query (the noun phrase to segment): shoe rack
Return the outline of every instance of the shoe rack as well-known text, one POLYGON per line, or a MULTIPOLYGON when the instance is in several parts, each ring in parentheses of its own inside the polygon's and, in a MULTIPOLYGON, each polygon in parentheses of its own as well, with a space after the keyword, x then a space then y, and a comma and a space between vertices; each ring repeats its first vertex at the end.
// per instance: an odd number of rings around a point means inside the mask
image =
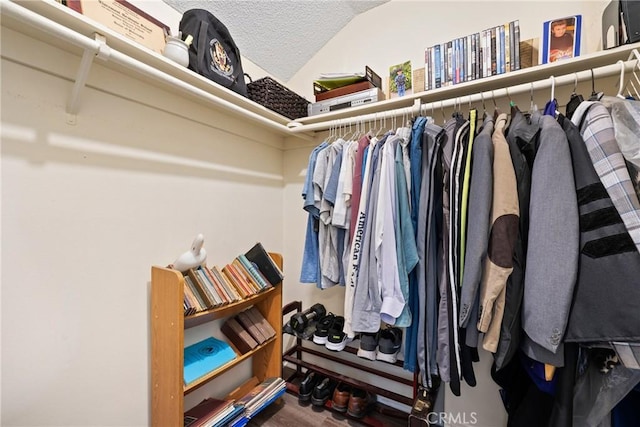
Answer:
MULTIPOLYGON (((286 379, 288 392, 298 395, 298 380, 302 380, 306 372, 302 369, 314 371, 338 382, 345 383, 355 388, 363 389, 376 396, 381 396, 410 407, 412 406, 418 387, 417 375, 414 374, 413 379, 409 379, 398 376, 384 369, 390 364, 385 362, 359 363, 351 358, 340 357, 340 353, 348 353, 356 355, 358 349, 348 346, 342 351, 336 353, 315 349, 308 345, 303 345, 303 339, 296 337, 294 344, 283 351, 283 361, 289 362, 295 366, 295 371, 286 379), (338 372, 341 366, 347 366, 383 379, 376 382, 378 385, 362 381, 342 374, 338 372), (396 382, 413 388, 411 396, 396 393, 380 386, 387 382, 383 380, 396 382), (333 368, 329 369, 312 363, 304 359, 305 355, 315 356, 330 361, 333 368)), ((374 410, 380 414, 407 419, 409 414, 387 405, 377 402, 374 410)), ((292 314, 302 312, 302 302, 294 301, 283 307, 283 317, 292 314)), ((366 416, 362 418, 353 418, 363 424, 371 426, 382 426, 383 424, 373 416, 366 416)), ((333 410, 331 399, 325 405, 326 409, 333 410)), ((393 365, 403 367, 403 360, 398 360, 393 365)), ((347 414, 343 416, 350 418, 347 414)))

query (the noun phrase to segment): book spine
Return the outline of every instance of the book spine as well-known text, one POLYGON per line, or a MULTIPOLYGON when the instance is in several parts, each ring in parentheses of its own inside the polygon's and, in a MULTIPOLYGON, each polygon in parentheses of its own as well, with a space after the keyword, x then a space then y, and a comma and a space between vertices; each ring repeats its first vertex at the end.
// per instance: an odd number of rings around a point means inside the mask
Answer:
POLYGON ((485 72, 484 77, 488 77, 491 76, 491 60, 492 56, 491 51, 491 34, 490 30, 486 30, 485 33, 485 72))
POLYGON ((426 91, 430 90, 430 77, 429 79, 430 71, 430 48, 425 48, 424 54, 425 74, 425 79, 424 90, 426 91))
POLYGON ((497 55, 496 44, 496 36, 495 27, 490 30, 491 32, 491 66, 491 74, 492 76, 497 74, 497 58, 496 53, 497 55))
POLYGON ((237 258, 232 261, 232 265, 234 266, 236 271, 243 277, 244 281, 249 287, 251 294, 258 293, 260 290, 258 286, 255 282, 251 277, 249 273, 245 268, 243 264, 237 258))
POLYGON ((453 41, 448 41, 447 44, 446 69, 446 86, 448 86, 452 85, 452 59, 453 41))
POLYGON ((184 276, 185 283, 187 284, 191 293, 196 300, 197 304, 197 311, 202 311, 206 310, 206 306, 200 295, 197 291, 195 286, 190 276, 184 276))
POLYGON ((199 281, 193 269, 188 269, 187 273, 196 295, 200 297, 199 300, 201 302, 204 309, 208 309, 214 307, 215 303, 209 299, 203 287, 199 281))
POLYGON ((505 72, 508 72, 507 73, 511 71, 511 45, 510 38, 509 25, 508 23, 504 25, 505 53, 505 72))
POLYGON ((514 54, 515 64, 515 70, 519 70, 521 68, 520 49, 520 35, 519 20, 515 20, 517 21, 514 21, 514 44, 515 50, 514 54))
POLYGON ((246 281, 244 277, 237 269, 235 265, 231 264, 226 264, 225 269, 227 270, 227 274, 231 276, 235 279, 237 285, 241 291, 245 294, 245 298, 252 295, 254 293, 250 285, 246 281))
POLYGON ((474 80, 477 78, 476 73, 476 43, 475 34, 473 34, 469 36, 470 44, 470 80, 474 80))
POLYGON ((435 70, 436 65, 436 61, 435 56, 436 55, 435 46, 431 46, 430 65, 431 69, 430 78, 431 82, 430 85, 431 89, 435 89, 435 78, 436 68, 435 70))
POLYGON ((434 57, 435 61, 435 83, 434 88, 440 88, 442 82, 441 78, 442 68, 442 52, 441 45, 435 45, 435 53, 434 57))
POLYGON ((508 24, 509 32, 509 47, 511 71, 512 71, 516 70, 515 65, 515 41, 514 26, 514 22, 512 21, 508 24))
POLYGON ((246 298, 248 295, 247 291, 241 286, 239 282, 237 277, 230 272, 229 266, 227 263, 221 270, 222 274, 226 276, 228 280, 240 297, 242 299, 246 298))
POLYGON ((222 294, 228 302, 233 302, 237 300, 236 296, 223 286, 224 284, 220 282, 213 277, 210 269, 207 267, 202 269, 202 273, 206 278, 214 289, 220 294, 222 294))
MULTIPOLYGON (((211 276, 215 279, 216 283, 218 286, 222 291, 223 292, 227 291, 228 292, 226 289, 228 287, 224 280, 224 276, 220 273, 219 267, 214 265, 210 270, 211 276)), ((230 296, 228 297, 232 300, 230 301, 235 301, 238 299, 234 296, 232 297, 230 296)))
POLYGON ((216 279, 218 279, 221 284, 223 288, 229 295, 233 302, 238 301, 242 299, 239 294, 235 291, 234 287, 223 273, 219 266, 213 266, 212 273, 216 279))
POLYGON ((267 284, 264 279, 257 270, 255 266, 248 260, 244 254, 240 254, 239 257, 240 261, 245 267, 259 285, 261 289, 268 288, 267 284))
POLYGON ((200 281, 204 286, 211 298, 212 298, 216 301, 215 305, 219 305, 228 303, 229 301, 224 293, 219 289, 217 289, 215 285, 209 281, 204 272, 199 268, 195 270, 196 275, 197 274, 200 281))
POLYGON ((500 36, 500 74, 504 74, 506 70, 505 63, 505 35, 504 28, 503 26, 499 26, 500 36))

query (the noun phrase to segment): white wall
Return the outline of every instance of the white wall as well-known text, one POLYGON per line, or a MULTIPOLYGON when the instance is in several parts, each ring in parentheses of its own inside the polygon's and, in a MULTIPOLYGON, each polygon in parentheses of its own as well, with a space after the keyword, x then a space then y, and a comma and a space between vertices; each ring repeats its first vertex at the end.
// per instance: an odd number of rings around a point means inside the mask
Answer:
MULTIPOLYGON (((149 282, 151 265, 167 265, 190 246, 196 233, 204 233, 209 263, 225 264, 260 240, 269 250, 283 252, 283 172, 282 137, 246 122, 95 64, 82 96, 76 125, 67 125, 65 107, 79 58, 3 28, 1 119, 2 215, 2 426, 145 426, 149 422, 150 394, 149 282)), ((219 397, 248 377, 241 366, 208 387, 208 392, 219 397)))
POLYGON ((312 81, 324 72, 363 72, 366 64, 385 80, 390 66, 410 60, 414 69, 424 68, 424 48, 518 19, 520 23, 521 40, 542 36, 542 22, 556 18, 579 14, 583 16, 583 53, 592 52, 601 49, 601 14, 608 1, 545 1, 507 0, 489 1, 482 0, 458 1, 393 0, 356 17, 330 41, 287 82, 287 86, 308 99, 313 100, 312 81))

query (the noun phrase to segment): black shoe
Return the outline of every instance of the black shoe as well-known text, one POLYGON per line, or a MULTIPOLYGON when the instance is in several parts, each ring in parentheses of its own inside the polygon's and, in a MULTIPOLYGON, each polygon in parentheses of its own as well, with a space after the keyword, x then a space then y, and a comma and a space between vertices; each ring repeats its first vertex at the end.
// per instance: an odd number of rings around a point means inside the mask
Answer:
POLYGON ((320 345, 326 345, 327 341, 330 331, 331 326, 334 322, 335 316, 333 313, 330 313, 318 320, 316 326, 316 330, 313 337, 313 342, 320 345))
POLYGON ((335 381, 334 381, 329 378, 324 378, 313 390, 311 398, 312 405, 317 406, 324 406, 327 401, 332 397, 336 385, 335 381))
POLYGON ((402 342, 402 329, 395 327, 388 327, 381 330, 378 345, 378 349, 376 357, 377 360, 381 360, 390 363, 395 363, 397 360, 397 356, 401 348, 402 342))
POLYGON ((317 373, 313 371, 308 371, 305 377, 300 384, 298 396, 299 402, 308 402, 311 398, 314 388, 321 382, 323 378, 317 373))
POLYGON ((334 319, 329 331, 328 337, 325 346, 328 349, 334 351, 342 351, 345 347, 348 342, 351 341, 343 331, 344 327, 345 320, 343 316, 336 316, 334 319))

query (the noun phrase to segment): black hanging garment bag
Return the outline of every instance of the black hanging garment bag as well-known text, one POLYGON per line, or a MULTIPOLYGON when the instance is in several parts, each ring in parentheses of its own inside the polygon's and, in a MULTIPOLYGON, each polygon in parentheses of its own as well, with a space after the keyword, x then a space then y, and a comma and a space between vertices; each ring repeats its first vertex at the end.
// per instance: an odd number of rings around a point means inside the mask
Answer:
POLYGON ((189 35, 193 35, 193 40, 189 48, 189 68, 215 82, 246 97, 247 91, 239 50, 225 25, 209 12, 202 9, 194 9, 184 12, 179 25, 183 40, 189 35))

